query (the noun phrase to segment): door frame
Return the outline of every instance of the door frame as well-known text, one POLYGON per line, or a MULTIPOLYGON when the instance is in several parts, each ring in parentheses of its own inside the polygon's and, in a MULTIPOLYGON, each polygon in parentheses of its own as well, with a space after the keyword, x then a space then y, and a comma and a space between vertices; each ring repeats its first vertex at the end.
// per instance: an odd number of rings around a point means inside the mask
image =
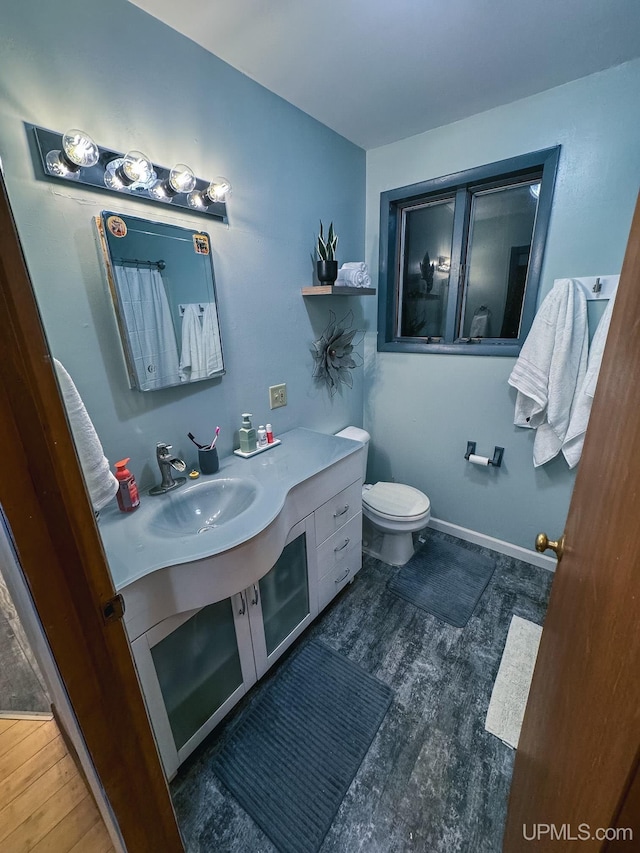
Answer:
POLYGON ((184 849, 132 659, 129 643, 121 620, 105 621, 103 610, 115 592, 57 384, 52 361, 3 179, 0 173, 0 309, 3 319, 3 332, 0 336, 0 445, 5 456, 5 473, 0 480, 0 503, 10 526, 15 549, 40 621, 101 784, 129 853, 151 850, 176 853, 184 849))

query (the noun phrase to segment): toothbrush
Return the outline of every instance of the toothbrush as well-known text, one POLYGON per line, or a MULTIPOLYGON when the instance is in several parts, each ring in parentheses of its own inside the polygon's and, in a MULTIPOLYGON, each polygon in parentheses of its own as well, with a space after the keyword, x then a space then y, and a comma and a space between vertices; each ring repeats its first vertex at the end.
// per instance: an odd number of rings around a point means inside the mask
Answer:
POLYGON ((188 437, 194 444, 198 449, 205 449, 206 446, 198 443, 195 439, 195 438, 191 432, 187 433, 188 437))
POLYGON ((209 448, 209 449, 213 449, 215 447, 219 433, 220 433, 220 426, 217 426, 216 429, 214 438, 209 448))

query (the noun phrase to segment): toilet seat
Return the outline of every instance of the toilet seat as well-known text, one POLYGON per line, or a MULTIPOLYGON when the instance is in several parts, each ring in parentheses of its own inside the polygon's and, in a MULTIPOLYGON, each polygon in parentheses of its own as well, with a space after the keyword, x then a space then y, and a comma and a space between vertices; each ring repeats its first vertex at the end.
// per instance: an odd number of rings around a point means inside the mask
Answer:
POLYGON ((379 482, 373 485, 364 487, 362 495, 363 499, 363 504, 374 516, 390 521, 418 521, 430 512, 430 502, 428 497, 418 489, 407 485, 390 482, 379 482))

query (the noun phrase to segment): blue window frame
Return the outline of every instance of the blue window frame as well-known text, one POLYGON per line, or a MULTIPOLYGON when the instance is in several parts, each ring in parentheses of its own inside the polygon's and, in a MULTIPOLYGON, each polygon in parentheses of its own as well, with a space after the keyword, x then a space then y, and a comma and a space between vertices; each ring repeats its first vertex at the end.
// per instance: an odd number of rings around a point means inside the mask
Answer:
POLYGON ((560 149, 559 146, 381 193, 378 351, 517 356, 533 322, 560 149))

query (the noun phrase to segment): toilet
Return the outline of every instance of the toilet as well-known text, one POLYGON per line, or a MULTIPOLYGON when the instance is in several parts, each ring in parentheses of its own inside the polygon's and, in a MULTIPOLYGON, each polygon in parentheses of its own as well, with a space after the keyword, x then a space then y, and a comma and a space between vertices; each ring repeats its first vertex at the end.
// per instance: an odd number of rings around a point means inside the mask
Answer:
MULTIPOLYGON (((394 566, 402 566, 410 559, 414 552, 414 534, 426 527, 429 521, 431 512, 430 500, 424 493, 413 487, 393 482, 378 482, 374 484, 365 484, 362 489, 363 531, 363 552, 394 566)), ((365 449, 363 468, 363 482, 366 478, 367 459, 370 436, 365 430, 350 425, 335 435, 364 443, 365 449)))

